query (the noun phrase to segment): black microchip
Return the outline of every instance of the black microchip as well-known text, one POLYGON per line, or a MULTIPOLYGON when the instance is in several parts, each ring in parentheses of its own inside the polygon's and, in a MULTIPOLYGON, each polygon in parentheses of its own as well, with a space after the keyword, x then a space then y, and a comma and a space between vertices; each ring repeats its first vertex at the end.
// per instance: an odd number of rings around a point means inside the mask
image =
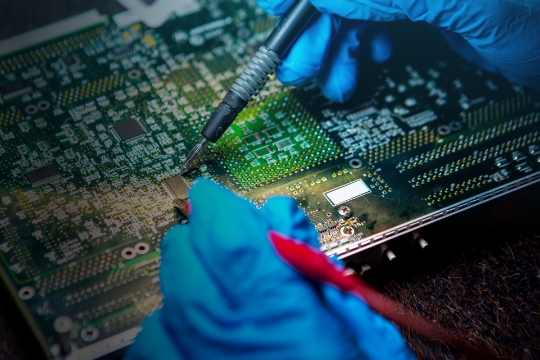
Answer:
POLYGON ((77 59, 74 55, 70 54, 67 54, 61 58, 62 63, 67 67, 75 64, 79 61, 77 59))
POLYGON ((122 45, 112 49, 113 54, 116 58, 120 58, 130 54, 133 52, 133 47, 130 45, 122 45))
POLYGON ((117 123, 113 125, 114 130, 118 136, 119 139, 123 141, 132 140, 146 134, 146 131, 138 121, 134 119, 130 119, 117 123))
POLYGON ((38 185, 55 178, 60 175, 60 171, 56 164, 52 163, 43 167, 27 172, 25 175, 29 183, 34 186, 38 185))
POLYGON ((9 99, 23 94, 27 92, 32 91, 30 85, 25 79, 22 79, 6 84, 0 87, 0 93, 5 101, 9 99))

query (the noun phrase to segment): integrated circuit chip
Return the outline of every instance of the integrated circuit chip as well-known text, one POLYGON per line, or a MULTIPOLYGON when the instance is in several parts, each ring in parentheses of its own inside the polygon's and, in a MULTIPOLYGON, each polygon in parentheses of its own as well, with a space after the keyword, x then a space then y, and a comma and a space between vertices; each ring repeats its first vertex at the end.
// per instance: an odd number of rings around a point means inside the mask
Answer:
POLYGON ((60 171, 57 165, 53 163, 47 165, 37 169, 27 172, 25 176, 29 183, 33 186, 37 186, 54 179, 60 176, 60 171))
POLYGON ((20 80, 14 81, 10 83, 0 86, 0 94, 4 100, 8 100, 15 97, 19 96, 32 90, 29 83, 26 80, 22 79, 20 80))
POLYGON ((276 142, 275 145, 278 149, 279 150, 280 150, 284 149, 293 145, 293 142, 288 138, 281 140, 276 142))
POLYGON ((252 152, 256 155, 257 158, 265 157, 264 156, 273 154, 273 151, 268 146, 264 146, 266 147, 263 147, 252 152))
POLYGON ((264 131, 267 137, 271 138, 279 136, 281 133, 282 132, 279 126, 274 126, 276 127, 272 127, 265 130, 264 131))
POLYGON ((132 141, 145 135, 146 131, 140 123, 135 119, 129 119, 124 121, 116 123, 113 126, 114 131, 116 134, 119 140, 124 141, 132 141))
POLYGON ((74 54, 68 54, 60 58, 62 64, 66 67, 68 67, 77 63, 78 63, 78 61, 74 54))
POLYGON ((165 180, 164 184, 165 188, 169 193, 171 195, 176 198, 183 199, 187 199, 188 195, 189 186, 186 180, 181 176, 176 176, 165 180))
POLYGON ((245 144, 250 145, 254 143, 258 142, 262 139, 260 135, 257 133, 255 133, 245 137, 243 140, 245 144))
POLYGON ((118 59, 131 54, 132 52, 133 54, 133 46, 129 45, 123 45, 116 47, 112 50, 114 57, 118 59))

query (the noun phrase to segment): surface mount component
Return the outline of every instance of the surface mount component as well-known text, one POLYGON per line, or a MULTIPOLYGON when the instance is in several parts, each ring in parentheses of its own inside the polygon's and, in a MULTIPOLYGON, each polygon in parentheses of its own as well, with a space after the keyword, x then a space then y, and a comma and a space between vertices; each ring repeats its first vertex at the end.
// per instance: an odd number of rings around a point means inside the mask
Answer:
POLYGON ((27 172, 25 176, 29 183, 33 186, 37 186, 44 183, 54 179, 60 176, 60 170, 55 163, 52 163, 37 169, 27 172))
POLYGON ((31 87, 27 80, 20 79, 6 84, 1 86, 0 87, 0 94, 4 100, 8 100, 16 97, 31 91, 31 87))
POLYGON ((146 134, 146 130, 142 126, 136 119, 129 119, 124 121, 116 123, 113 126, 114 131, 120 140, 124 141, 128 141, 135 140, 146 134))

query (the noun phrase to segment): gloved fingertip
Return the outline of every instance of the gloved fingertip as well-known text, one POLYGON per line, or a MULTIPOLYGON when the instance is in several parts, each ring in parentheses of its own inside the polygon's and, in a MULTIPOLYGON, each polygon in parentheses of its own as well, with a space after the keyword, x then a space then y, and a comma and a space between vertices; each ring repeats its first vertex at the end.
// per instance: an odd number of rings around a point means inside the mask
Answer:
POLYGON ((268 199, 263 208, 266 211, 273 210, 277 211, 281 213, 286 213, 288 217, 288 215, 301 211, 298 206, 297 202, 293 199, 289 197, 285 196, 275 196, 268 199))
POLYGON ((389 60, 393 52, 393 48, 391 38, 385 26, 379 30, 373 37, 370 42, 370 57, 373 61, 377 63, 381 63, 389 60))
POLYGON ((290 86, 301 86, 307 84, 315 77, 311 75, 311 72, 304 72, 296 71, 297 67, 286 67, 282 65, 276 69, 276 75, 278 79, 283 85, 290 86))
POLYGON ((276 73, 279 80, 285 85, 299 86, 307 84, 317 76, 323 68, 332 41, 342 21, 340 18, 324 14, 317 13, 309 23, 289 50, 282 59, 282 63, 278 67, 276 73))
POLYGON ((317 79, 317 82, 324 96, 333 102, 342 103, 349 99, 355 92, 357 85, 357 79, 358 73, 356 61, 352 61, 348 64, 342 63, 331 64, 331 67, 325 68, 322 73, 317 79))
POLYGON ((342 103, 346 101, 351 98, 354 93, 356 89, 356 83, 354 86, 346 87, 339 85, 331 87, 325 87, 322 91, 323 95, 328 99, 333 102, 342 103))
POLYGON ((218 212, 223 209, 228 207, 228 205, 239 200, 238 196, 224 188, 223 186, 204 178, 198 178, 195 183, 191 188, 189 192, 190 205, 191 209, 190 218, 190 222, 197 222, 203 217, 211 217, 214 212, 218 212))
POLYGON ((269 199, 263 208, 266 216, 270 222, 270 230, 274 230, 283 234, 286 234, 299 241, 307 243, 318 248, 317 234, 313 225, 302 210, 298 206, 295 200, 291 198, 283 196, 277 196, 269 199))

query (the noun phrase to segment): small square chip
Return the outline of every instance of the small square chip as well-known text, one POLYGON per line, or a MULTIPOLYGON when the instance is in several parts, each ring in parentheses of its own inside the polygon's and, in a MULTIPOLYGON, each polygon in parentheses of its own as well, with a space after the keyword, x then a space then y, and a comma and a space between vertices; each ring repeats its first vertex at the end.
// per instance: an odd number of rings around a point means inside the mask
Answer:
POLYGON ((59 169, 57 165, 53 163, 47 165, 37 169, 28 172, 24 175, 32 186, 37 186, 46 182, 52 180, 56 178, 61 174, 59 169))
POLYGON ((133 46, 129 45, 120 45, 120 46, 113 48, 112 52, 115 58, 119 59, 127 55, 131 55, 129 54, 133 53, 133 46))
POLYGON ((60 59, 64 66, 67 67, 68 67, 77 63, 79 63, 78 62, 77 58, 73 55, 71 54, 67 54, 60 59))
POLYGON ((22 79, 0 86, 0 93, 5 101, 6 100, 19 96, 23 94, 32 90, 30 84, 25 80, 22 79))
POLYGON ((187 199, 188 197, 189 185, 185 179, 181 176, 175 176, 164 181, 164 187, 173 197, 181 199, 187 199))
POLYGON ((134 140, 145 135, 146 131, 139 122, 135 119, 129 119, 124 121, 116 123, 113 126, 114 131, 116 134, 119 140, 123 141, 127 141, 134 140))

